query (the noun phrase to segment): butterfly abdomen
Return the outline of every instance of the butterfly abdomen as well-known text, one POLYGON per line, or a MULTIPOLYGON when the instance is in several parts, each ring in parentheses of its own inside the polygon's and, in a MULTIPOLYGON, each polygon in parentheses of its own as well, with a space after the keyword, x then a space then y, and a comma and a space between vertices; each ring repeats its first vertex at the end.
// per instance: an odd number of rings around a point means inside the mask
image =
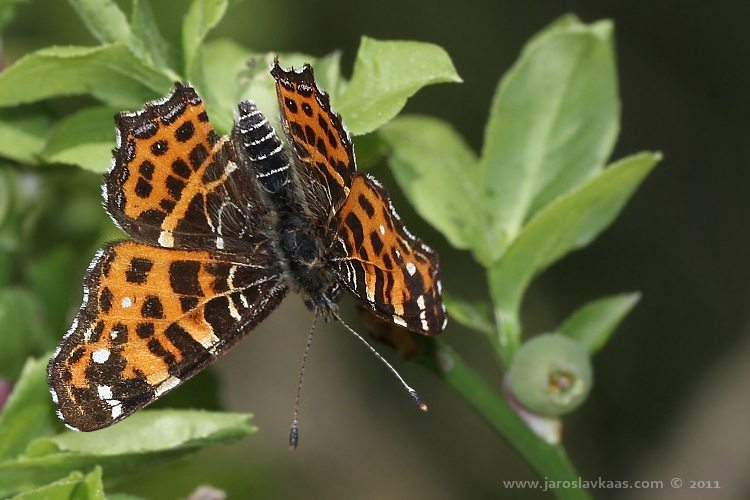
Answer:
POLYGON ((244 101, 238 104, 239 115, 236 121, 233 131, 234 142, 239 156, 245 160, 245 164, 252 164, 257 178, 265 190, 273 195, 283 196, 290 181, 290 160, 284 152, 283 144, 268 121, 252 101, 244 101))

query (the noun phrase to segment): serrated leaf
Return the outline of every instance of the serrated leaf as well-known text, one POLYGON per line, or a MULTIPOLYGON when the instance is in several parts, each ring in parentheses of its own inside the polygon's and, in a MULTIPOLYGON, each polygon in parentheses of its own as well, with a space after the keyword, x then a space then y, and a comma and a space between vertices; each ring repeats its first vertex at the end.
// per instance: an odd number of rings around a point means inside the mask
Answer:
POLYGON ((104 173, 110 165, 112 156, 112 151, 115 147, 116 137, 114 117, 121 110, 114 107, 103 106, 83 109, 69 115, 57 125, 50 135, 42 155, 47 162, 77 165, 88 170, 98 173, 104 173))
POLYGON ((182 41, 184 73, 189 80, 203 82, 203 77, 198 72, 199 65, 197 65, 200 47, 206 36, 219 22, 223 17, 228 6, 228 0, 193 0, 184 20, 182 30, 182 41))
POLYGON ((132 0, 131 26, 132 34, 130 46, 135 53, 152 65, 170 75, 173 80, 182 80, 172 69, 175 62, 175 54, 174 50, 162 35, 155 20, 151 6, 148 0, 132 0))
POLYGON ((362 135, 375 130, 395 117, 409 98, 424 86, 444 82, 457 82, 461 81, 447 53, 440 47, 432 44, 409 41, 379 41, 363 36, 356 58, 352 78, 336 105, 337 110, 341 115, 352 135, 362 135))
POLYGON ((611 22, 604 21, 585 26, 569 15, 533 38, 525 47, 519 59, 501 80, 495 95, 486 130, 481 162, 496 245, 494 258, 499 258, 530 217, 553 200, 572 189, 601 170, 612 150, 619 128, 619 103, 611 22))
POLYGON ((81 472, 77 471, 71 472, 67 477, 43 486, 22 493, 14 497, 10 500, 105 500, 102 482, 102 472, 100 467, 95 467, 93 471, 84 476, 81 472))
POLYGON ((489 254, 489 245, 485 236, 485 219, 482 203, 482 191, 479 181, 478 161, 475 154, 453 128, 449 124, 435 118, 418 116, 406 116, 395 119, 377 132, 392 149, 388 162, 400 187, 420 215, 439 231, 457 248, 472 248, 480 257, 489 254))
POLYGON ((495 306, 501 345, 507 346, 503 361, 508 361, 520 343, 520 327, 518 315, 521 299, 525 290, 533 277, 565 254, 588 244, 613 221, 640 183, 662 157, 657 153, 641 153, 619 161, 575 190, 548 205, 527 223, 501 260, 490 269, 489 279, 491 292, 495 306))
POLYGON ((0 414, 0 462, 16 457, 25 451, 29 443, 34 439, 53 434, 55 427, 54 409, 46 381, 48 356, 35 360, 31 358, 27 361, 19 378, 3 410, 0 414))
POLYGON ((28 54, 0 74, 0 106, 8 106, 39 101, 47 98, 72 95, 89 94, 110 105, 121 108, 138 109, 145 102, 165 95, 172 86, 172 80, 160 72, 146 65, 130 52, 126 46, 114 44, 100 47, 50 47, 28 54))
POLYGON ((594 354, 604 346, 613 332, 624 318, 630 312, 640 299, 641 293, 629 293, 616 295, 595 300, 582 307, 578 310, 559 327, 559 332, 576 340, 584 346, 590 354, 594 354))
POLYGON ((100 43, 105 44, 119 43, 126 45, 130 42, 131 36, 131 31, 125 15, 113 0, 68 0, 88 29, 92 34, 100 43))
POLYGON ((142 410, 123 421, 108 428, 91 433, 81 433, 69 431, 51 437, 38 439, 29 446, 25 455, 17 459, 0 463, 0 496, 15 493, 30 486, 46 484, 75 470, 87 470, 98 464, 104 471, 105 484, 109 484, 192 453, 205 446, 233 442, 257 430, 250 423, 251 415, 247 414, 204 412, 195 410, 142 410))
POLYGON ((19 162, 30 163, 37 163, 38 160, 36 156, 44 146, 46 136, 52 126, 52 121, 38 106, 24 106, 12 109, 0 109, 0 155, 19 162))

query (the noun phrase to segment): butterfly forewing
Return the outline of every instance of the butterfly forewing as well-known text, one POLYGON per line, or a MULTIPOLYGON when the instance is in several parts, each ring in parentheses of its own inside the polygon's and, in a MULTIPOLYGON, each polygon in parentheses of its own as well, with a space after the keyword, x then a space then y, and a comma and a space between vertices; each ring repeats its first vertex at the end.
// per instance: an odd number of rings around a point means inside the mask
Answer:
POLYGON ((348 194, 356 169, 352 141, 339 116, 331 109, 328 95, 317 87, 311 66, 305 64, 300 71, 282 69, 276 61, 272 66, 271 73, 275 77, 282 124, 291 147, 301 162, 304 170, 299 173, 302 183, 309 176, 323 188, 324 197, 319 198, 315 203, 329 205, 335 212, 341 207, 348 194))
POLYGON ((207 251, 170 250, 134 242, 120 242, 105 246, 93 261, 87 274, 84 302, 71 328, 50 362, 49 384, 61 418, 71 427, 87 431, 107 426, 127 416, 178 385, 214 360, 259 323, 274 309, 285 295, 287 289, 278 275, 265 268, 266 257, 260 255, 256 263, 250 254, 240 263, 218 259, 207 251))
POLYGON ((371 177, 364 174, 357 174, 354 179, 349 196, 337 216, 338 228, 334 249, 342 255, 335 262, 340 284, 380 317, 403 327, 426 334, 437 334, 446 327, 447 318, 441 295, 441 284, 437 254, 420 240, 408 232, 391 204, 387 191, 371 177))
POLYGON ((123 113, 117 116, 118 143, 112 167, 105 176, 104 191, 105 206, 112 217, 124 231, 135 239, 169 248, 213 248, 229 251, 238 251, 244 248, 239 239, 254 239, 249 228, 266 226, 267 210, 259 196, 252 172, 239 166, 230 139, 217 134, 209 122, 203 103, 191 86, 178 83, 166 99, 148 104, 137 113, 123 113))

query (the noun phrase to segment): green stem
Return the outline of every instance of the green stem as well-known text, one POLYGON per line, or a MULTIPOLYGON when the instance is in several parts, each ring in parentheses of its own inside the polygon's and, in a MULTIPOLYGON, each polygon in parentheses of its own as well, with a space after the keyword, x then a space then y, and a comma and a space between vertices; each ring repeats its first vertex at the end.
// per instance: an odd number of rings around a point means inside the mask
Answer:
MULTIPOLYGON (((515 449, 536 473, 540 477, 547 481, 560 481, 578 484, 579 475, 569 460, 562 447, 550 445, 531 431, 504 399, 491 387, 446 344, 436 339, 421 339, 422 350, 415 360, 441 378, 470 404, 479 415, 515 449)), ((549 490, 558 500, 593 500, 586 489, 573 487, 567 488, 549 488, 549 490)))

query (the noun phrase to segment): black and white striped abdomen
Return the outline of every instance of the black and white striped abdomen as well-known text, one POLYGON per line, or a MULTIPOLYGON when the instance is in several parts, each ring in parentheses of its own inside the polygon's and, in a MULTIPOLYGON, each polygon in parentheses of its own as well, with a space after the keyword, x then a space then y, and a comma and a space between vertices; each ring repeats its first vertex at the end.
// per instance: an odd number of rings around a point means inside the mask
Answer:
POLYGON ((253 166, 257 177, 264 189, 273 194, 280 194, 285 185, 290 182, 290 161, 284 151, 284 146, 271 125, 267 119, 252 101, 243 101, 238 104, 239 115, 236 119, 233 134, 236 149, 239 155, 253 166))

